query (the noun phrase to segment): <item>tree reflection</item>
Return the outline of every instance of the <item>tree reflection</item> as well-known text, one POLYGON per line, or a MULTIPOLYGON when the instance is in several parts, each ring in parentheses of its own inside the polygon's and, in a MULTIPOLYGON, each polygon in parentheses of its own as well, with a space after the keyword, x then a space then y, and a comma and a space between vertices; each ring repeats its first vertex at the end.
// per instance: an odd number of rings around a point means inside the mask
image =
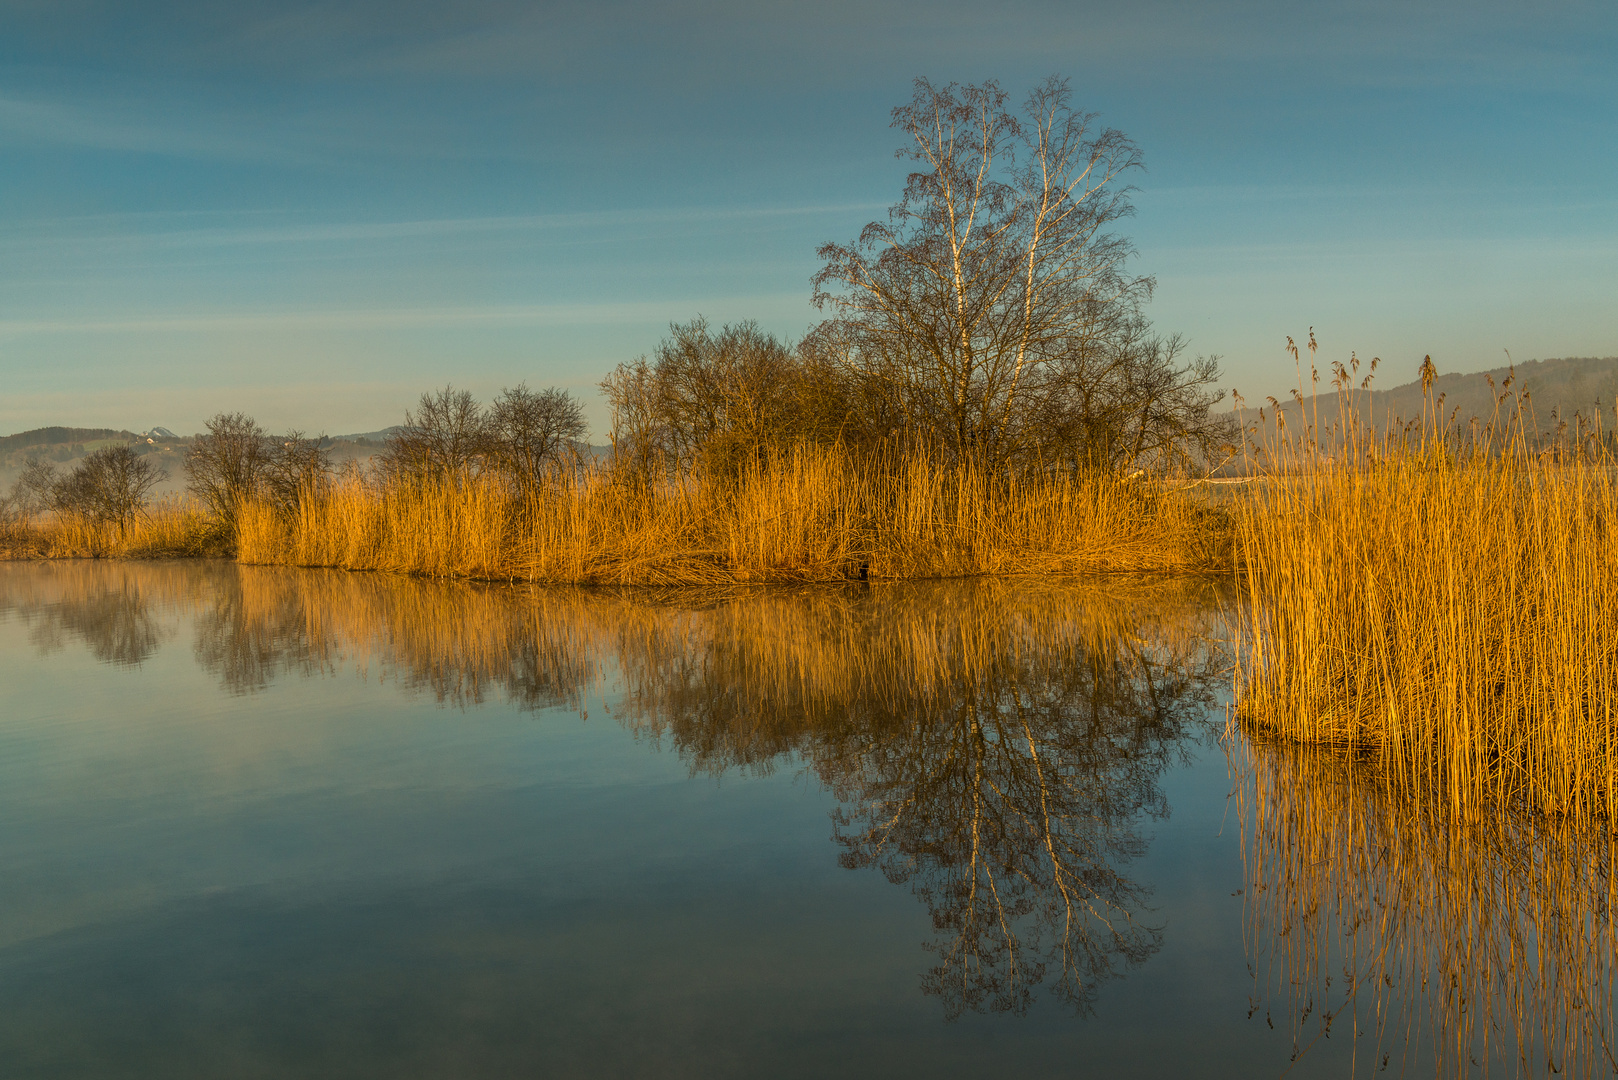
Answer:
POLYGON ((202 667, 217 674, 226 688, 241 694, 262 689, 281 674, 311 675, 331 671, 341 664, 378 665, 382 674, 411 691, 430 693, 442 703, 463 707, 502 697, 525 709, 577 704, 596 667, 590 648, 577 639, 576 598, 516 588, 457 584, 341 572, 244 567, 219 581, 215 600, 196 621, 195 655, 202 667))
POLYGON ((238 695, 261 690, 282 673, 314 674, 329 670, 340 653, 334 641, 318 632, 319 619, 304 601, 297 586, 303 575, 276 569, 236 568, 236 573, 219 574, 211 602, 199 614, 195 622, 193 653, 201 668, 217 675, 225 688, 238 695))
POLYGON ((1042 981, 1077 1011, 1088 1012, 1103 982, 1158 950, 1162 933, 1149 922, 1146 891, 1123 871, 1147 847, 1142 825, 1169 810, 1157 781, 1208 707, 1224 666, 1207 647, 1197 590, 1152 598, 1153 618, 1138 617, 1140 596, 1083 589, 977 582, 853 591, 838 601, 822 594, 813 605, 756 600, 681 621, 681 650, 649 637, 627 663, 634 724, 671 740, 698 770, 768 766, 797 750, 844 804, 834 815, 843 866, 879 868, 895 884, 909 884, 932 914, 938 961, 923 981, 951 1018, 969 1010, 1023 1012, 1042 981))
POLYGON ((28 628, 30 641, 43 655, 62 651, 72 642, 82 643, 99 662, 136 668, 150 658, 174 632, 169 620, 164 619, 157 608, 174 597, 167 575, 142 573, 143 568, 123 567, 111 570, 63 562, 40 568, 26 576, 9 575, 0 594, 0 613, 17 614, 28 628))
MULTIPOLYGON (((1128 875, 1129 862, 1147 850, 1146 826, 1169 811, 1159 780, 1203 719, 1226 666, 1208 642, 1214 586, 1194 582, 1163 586, 977 580, 700 595, 452 584, 378 575, 220 565, 192 568, 178 588, 195 601, 193 656, 232 693, 257 693, 285 675, 313 676, 353 664, 454 706, 501 698, 527 710, 563 705, 581 711, 587 689, 617 671, 619 720, 639 737, 668 744, 701 773, 804 763, 840 799, 833 830, 844 867, 879 869, 892 883, 908 885, 932 915, 936 961, 922 983, 947 1012, 1027 1010, 1041 984, 1080 1013, 1090 1010, 1103 983, 1160 948, 1145 889, 1128 875)), ((103 654, 146 656, 164 631, 143 607, 151 590, 83 588, 40 626, 73 626, 103 654)))
POLYGON ((1121 869, 1146 848, 1141 819, 1166 815, 1169 808, 1157 783, 1188 723, 1204 713, 1207 692, 1180 673, 1167 674, 1135 650, 1118 649, 1110 655, 1078 654, 1067 667, 1054 657, 1027 658, 1003 653, 930 698, 918 700, 900 723, 864 726, 816 764, 848 805, 836 818, 845 867, 876 866, 894 883, 911 882, 933 916, 939 962, 926 979, 927 991, 941 997, 952 1017, 967 1009, 1023 1011, 1034 987, 1053 968, 1055 993, 1084 1012, 1092 1005, 1097 987, 1121 967, 1143 961, 1161 945, 1161 931, 1141 921, 1147 896, 1121 869))

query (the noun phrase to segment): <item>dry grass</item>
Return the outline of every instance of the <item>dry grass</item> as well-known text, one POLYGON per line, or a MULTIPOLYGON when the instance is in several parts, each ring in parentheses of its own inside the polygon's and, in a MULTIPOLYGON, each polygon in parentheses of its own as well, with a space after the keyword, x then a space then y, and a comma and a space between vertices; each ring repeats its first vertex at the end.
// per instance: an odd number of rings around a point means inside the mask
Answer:
POLYGON ((1618 940, 1618 865, 1609 830, 1522 812, 1458 819, 1443 801, 1395 791, 1378 772, 1321 749, 1271 741, 1245 747, 1243 860, 1257 996, 1284 1003, 1292 1029, 1300 1055, 1325 1037, 1354 1046, 1354 1075, 1420 1073, 1429 1061, 1439 1076, 1486 1075, 1501 1064, 1509 1074, 1592 1076, 1617 1071, 1613 1006, 1618 940))
POLYGON ((127 523, 101 522, 80 515, 58 514, 23 522, 14 522, 0 530, 0 559, 33 558, 61 559, 84 558, 148 558, 219 555, 228 553, 228 539, 216 523, 186 499, 170 498, 156 503, 127 523))
POLYGON ((1375 434, 1350 397, 1331 430, 1299 432, 1295 441, 1266 448, 1272 471, 1235 505, 1238 556, 1250 615, 1236 681, 1241 713, 1251 732, 1360 752, 1402 791, 1439 793, 1454 814, 1518 806, 1583 822, 1614 817, 1618 798, 1618 480, 1595 439, 1535 440, 1515 394, 1501 395, 1512 406, 1481 424, 1444 424, 1441 399, 1416 426, 1375 434))
POLYGON ((536 492, 521 496, 490 479, 457 477, 423 485, 350 478, 311 498, 291 516, 257 505, 241 514, 238 553, 243 562, 383 570, 437 576, 567 583, 682 585, 845 580, 865 572, 876 578, 1128 571, 1200 571, 1229 566, 1228 520, 1195 495, 1115 477, 992 477, 970 466, 946 467, 919 456, 871 463, 839 452, 804 448, 781 456, 730 481, 691 479, 637 484, 602 468, 558 476, 536 492))

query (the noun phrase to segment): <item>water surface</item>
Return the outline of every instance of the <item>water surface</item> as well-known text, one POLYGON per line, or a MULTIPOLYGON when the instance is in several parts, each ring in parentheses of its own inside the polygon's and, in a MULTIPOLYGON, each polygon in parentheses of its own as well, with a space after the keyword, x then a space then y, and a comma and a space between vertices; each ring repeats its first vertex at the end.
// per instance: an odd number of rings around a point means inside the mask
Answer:
POLYGON ((699 594, 524 589, 206 562, 0 564, 0 1056, 6 1076, 636 1076, 1327 1075, 1432 1069, 1470 1054, 1535 1071, 1611 1030, 1609 875, 1599 842, 1535 832, 1457 834, 1435 816, 1380 802, 1374 784, 1341 764, 1222 739, 1230 681, 1220 589, 1212 583, 984 581, 699 594), (1439 977, 1511 1008, 1479 1026, 1425 986, 1439 977), (1532 985, 1508 979, 1515 948, 1542 973, 1532 985))

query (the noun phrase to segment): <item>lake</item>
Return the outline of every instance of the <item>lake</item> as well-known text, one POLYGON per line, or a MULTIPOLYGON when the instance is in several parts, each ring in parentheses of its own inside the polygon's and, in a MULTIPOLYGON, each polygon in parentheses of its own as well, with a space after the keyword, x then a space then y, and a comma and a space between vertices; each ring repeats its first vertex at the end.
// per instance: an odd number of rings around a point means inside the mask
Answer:
POLYGON ((0 1072, 8 1077, 501 1076, 1338 1076, 1374 1073, 1612 1071, 1613 849, 1609 839, 1515 818, 1465 823, 1385 794, 1367 763, 1246 742, 1228 722, 1237 598, 1214 581, 971 580, 699 593, 529 588, 203 562, 0 563, 0 1072))

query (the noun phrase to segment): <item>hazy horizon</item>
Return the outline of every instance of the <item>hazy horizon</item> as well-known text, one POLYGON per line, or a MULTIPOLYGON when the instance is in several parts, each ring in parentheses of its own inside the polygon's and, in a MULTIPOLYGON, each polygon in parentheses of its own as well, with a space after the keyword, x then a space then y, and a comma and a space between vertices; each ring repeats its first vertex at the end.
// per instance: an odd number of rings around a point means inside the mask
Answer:
POLYGON ((906 169, 887 119, 917 75, 940 81, 998 78, 1016 99, 1052 71, 1071 78, 1075 99, 1142 145, 1148 171, 1136 177, 1135 269, 1159 279, 1151 317, 1226 362, 1222 383, 1255 400, 1292 384, 1283 340, 1317 330, 1324 359, 1382 356, 1387 387, 1406 381, 1424 353, 1444 371, 1475 371, 1517 360, 1618 354, 1618 200, 1610 181, 1618 162, 1618 16, 1609 5, 1387 4, 1161 3, 1110 7, 851 5, 763 12, 719 2, 674 12, 650 6, 463 4, 450 8, 274 2, 253 12, 196 3, 139 11, 94 0, 53 4, 0 0, 0 380, 0 432, 57 424, 197 430, 213 412, 244 409, 269 428, 361 433, 394 425, 422 391, 451 381, 486 399, 506 384, 559 385, 585 396, 596 442, 607 422, 594 385, 615 364, 652 350, 671 321, 757 319, 768 331, 795 338, 819 317, 808 302, 818 243, 850 239, 898 197, 906 169))

